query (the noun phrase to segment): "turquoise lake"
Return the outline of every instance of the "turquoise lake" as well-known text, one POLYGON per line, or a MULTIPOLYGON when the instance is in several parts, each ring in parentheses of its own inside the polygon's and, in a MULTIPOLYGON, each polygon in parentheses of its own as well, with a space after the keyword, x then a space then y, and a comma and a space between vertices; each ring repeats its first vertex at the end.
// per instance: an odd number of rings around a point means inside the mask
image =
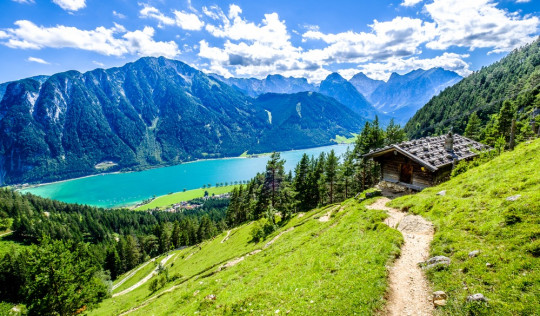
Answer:
MULTIPOLYGON (((159 196, 174 192, 199 188, 206 184, 214 185, 219 183, 249 180, 259 172, 264 172, 269 156, 263 156, 255 158, 235 158, 215 160, 204 160, 167 167, 156 168, 137 172, 105 174, 48 184, 21 190, 22 193, 28 192, 41 196, 66 202, 84 204, 107 208, 131 205, 153 196, 159 196)), ((349 145, 334 145, 324 147, 282 152, 281 157, 286 160, 285 168, 287 172, 294 169, 304 153, 310 156, 317 156, 322 152, 329 152, 333 149, 338 156, 342 155, 349 145)))

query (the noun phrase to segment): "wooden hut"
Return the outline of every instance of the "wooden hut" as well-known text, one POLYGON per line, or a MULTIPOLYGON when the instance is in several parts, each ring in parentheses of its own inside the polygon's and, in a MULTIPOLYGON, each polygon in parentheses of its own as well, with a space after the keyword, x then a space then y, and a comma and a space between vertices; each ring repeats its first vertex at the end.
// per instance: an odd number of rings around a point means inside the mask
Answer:
POLYGON ((398 144, 393 144, 370 152, 363 157, 367 158, 371 158, 381 165, 382 176, 382 180, 414 190, 421 190, 427 187, 435 185, 449 178, 450 173, 454 165, 460 160, 473 158, 478 155, 481 151, 489 149, 489 147, 473 140, 467 138, 450 132, 446 135, 431 137, 427 137, 415 140, 406 141, 398 144))

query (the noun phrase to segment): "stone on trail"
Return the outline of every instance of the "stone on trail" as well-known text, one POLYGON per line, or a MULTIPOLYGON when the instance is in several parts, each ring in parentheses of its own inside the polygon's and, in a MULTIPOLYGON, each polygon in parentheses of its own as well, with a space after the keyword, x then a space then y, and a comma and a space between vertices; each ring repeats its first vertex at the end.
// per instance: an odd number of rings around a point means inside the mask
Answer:
POLYGON ((471 295, 467 297, 467 301, 469 302, 478 301, 483 302, 487 302, 487 300, 484 296, 484 295, 480 293, 476 293, 476 294, 471 295))
POLYGON ((433 303, 435 307, 441 306, 445 306, 447 302, 447 294, 443 291, 437 291, 433 293, 433 303))
POLYGON ((419 263, 423 268, 428 270, 437 267, 449 266, 451 261, 450 258, 443 256, 436 256, 431 258, 424 262, 419 263))
POLYGON ((439 192, 436 194, 440 196, 445 196, 446 194, 446 190, 443 190, 439 192))
POLYGON ((506 198, 507 201, 514 201, 518 200, 521 196, 520 194, 512 196, 506 198))
POLYGON ((469 258, 472 258, 477 256, 480 252, 480 250, 476 250, 472 251, 468 254, 469 258))

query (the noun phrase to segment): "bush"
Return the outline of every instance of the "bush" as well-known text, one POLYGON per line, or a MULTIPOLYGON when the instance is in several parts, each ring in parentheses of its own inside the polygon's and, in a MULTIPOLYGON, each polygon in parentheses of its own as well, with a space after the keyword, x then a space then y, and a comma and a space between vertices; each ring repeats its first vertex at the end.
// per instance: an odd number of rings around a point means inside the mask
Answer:
POLYGON ((263 218, 255 222, 254 226, 251 231, 252 241, 257 242, 264 239, 273 232, 274 232, 276 228, 275 227, 271 221, 270 222, 267 218, 263 218))

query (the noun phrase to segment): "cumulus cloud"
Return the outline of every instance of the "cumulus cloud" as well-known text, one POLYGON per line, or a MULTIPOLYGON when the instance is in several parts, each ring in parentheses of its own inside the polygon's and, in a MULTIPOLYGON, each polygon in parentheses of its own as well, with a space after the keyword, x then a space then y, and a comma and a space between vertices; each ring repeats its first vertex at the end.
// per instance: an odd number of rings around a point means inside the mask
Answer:
POLYGON ((27 61, 32 62, 43 64, 50 64, 50 63, 40 58, 33 57, 29 57, 28 59, 27 57, 27 61))
POLYGON ((533 16, 520 17, 518 13, 511 13, 496 7, 496 3, 491 0, 457 0, 453 1, 443 0, 436 0, 432 3, 424 6, 427 12, 437 25, 437 36, 425 46, 429 48, 443 50, 452 46, 465 47, 471 50, 478 48, 491 48, 494 53, 506 52, 532 41, 537 36, 540 23, 539 17, 533 16))
POLYGON ((188 13, 184 11, 180 11, 176 10, 173 11, 174 17, 167 16, 158 10, 157 8, 146 5, 142 8, 139 13, 142 18, 151 18, 155 19, 159 21, 158 27, 162 27, 165 25, 175 25, 185 30, 191 30, 193 31, 200 30, 204 27, 204 22, 200 20, 196 14, 192 13, 188 13))
POLYGON ((217 22, 217 24, 206 24, 206 30, 215 37, 226 39, 222 47, 212 47, 205 39, 199 43, 199 56, 210 60, 208 71, 227 76, 233 71, 235 76, 246 76, 263 77, 272 73, 279 73, 286 76, 303 76, 313 80, 319 80, 322 76, 327 75, 328 71, 323 69, 317 64, 302 59, 303 48, 292 45, 285 21, 280 20, 277 13, 266 14, 259 24, 245 20, 241 15, 242 11, 238 5, 230 5, 227 15, 218 7, 203 8, 203 13, 208 17, 217 22))
POLYGON ((414 6, 419 3, 423 1, 424 0, 404 0, 401 4, 401 6, 411 7, 414 6))
POLYGON ((352 31, 334 34, 328 34, 318 31, 308 31, 302 35, 304 40, 321 40, 330 45, 324 48, 312 50, 306 53, 306 58, 318 63, 325 62, 350 63, 365 62, 371 60, 384 60, 393 57, 402 57, 409 56, 420 53, 420 45, 431 39, 435 36, 435 25, 418 19, 414 19, 406 17, 397 17, 392 20, 387 22, 379 22, 375 20, 370 26, 372 31, 368 33, 364 32, 357 33, 352 31))
POLYGON ((122 26, 117 24, 111 28, 99 27, 93 30, 83 30, 73 27, 59 25, 54 27, 48 27, 38 26, 30 21, 24 20, 15 21, 17 28, 5 29, 5 36, 0 36, 5 40, 0 43, 12 48, 25 49, 62 48, 72 48, 96 52, 103 55, 114 56, 122 56, 127 54, 143 56, 163 56, 171 58, 176 56, 180 53, 177 44, 173 41, 165 42, 153 40, 154 30, 152 27, 146 27, 142 30, 128 31, 122 26))
POLYGON ((176 25, 185 30, 190 30, 197 31, 202 29, 204 25, 204 22, 200 20, 198 16, 195 14, 191 13, 187 13, 184 11, 178 11, 174 11, 176 25))
POLYGON ((63 9, 67 11, 76 11, 86 7, 86 5, 85 0, 52 0, 52 1, 63 9))

